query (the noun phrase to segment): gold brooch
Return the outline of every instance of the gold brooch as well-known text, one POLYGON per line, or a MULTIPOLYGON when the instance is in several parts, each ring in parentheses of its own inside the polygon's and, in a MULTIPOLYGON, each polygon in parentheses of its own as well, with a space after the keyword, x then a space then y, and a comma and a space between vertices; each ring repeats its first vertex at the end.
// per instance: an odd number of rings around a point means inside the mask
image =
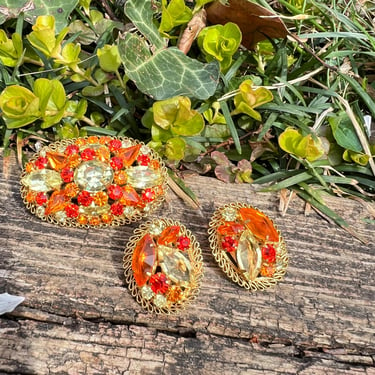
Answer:
POLYGON ((203 264, 201 250, 195 237, 181 223, 168 219, 155 219, 143 224, 135 230, 126 247, 124 255, 124 275, 130 291, 140 305, 152 313, 171 314, 179 312, 183 308, 197 296, 203 274, 203 264))
POLYGON ((261 211, 249 205, 238 203, 231 203, 218 208, 214 213, 211 219, 208 230, 210 246, 216 261, 230 279, 242 287, 251 290, 263 290, 276 284, 285 275, 288 262, 288 256, 284 240, 271 219, 261 211))
POLYGON ((27 162, 21 177, 21 194, 26 207, 34 214, 40 218, 51 223, 74 227, 97 227, 127 224, 140 219, 156 209, 163 202, 165 193, 167 171, 160 157, 151 149, 142 143, 126 137, 90 136, 88 137, 59 141, 44 147, 27 162))

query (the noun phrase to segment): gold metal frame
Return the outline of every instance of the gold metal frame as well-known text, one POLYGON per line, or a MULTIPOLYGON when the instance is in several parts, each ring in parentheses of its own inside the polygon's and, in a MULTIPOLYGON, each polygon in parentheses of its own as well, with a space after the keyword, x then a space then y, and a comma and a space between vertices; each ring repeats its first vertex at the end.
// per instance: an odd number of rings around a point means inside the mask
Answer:
POLYGON ((210 221, 208 231, 209 237, 209 241, 213 256, 220 267, 229 278, 238 285, 251 291, 264 290, 273 286, 279 282, 285 275, 289 259, 285 243, 280 232, 270 218, 268 218, 273 224, 279 235, 279 242, 276 251, 276 271, 272 276, 268 277, 259 276, 252 280, 246 279, 243 275, 243 271, 238 268, 234 261, 230 259, 227 252, 222 247, 219 243, 218 227, 225 222, 222 215, 225 210, 229 208, 237 210, 241 208, 253 208, 265 215, 263 212, 252 206, 242 203, 230 203, 218 208, 214 213, 210 221))
MULTIPOLYGON (((128 147, 136 145, 140 145, 142 150, 146 150, 148 155, 152 161, 159 163, 159 172, 162 177, 162 181, 159 186, 162 193, 157 195, 155 199, 144 207, 136 207, 130 212, 118 216, 114 216, 112 221, 108 223, 101 222, 94 225, 89 222, 83 224, 78 222, 75 218, 66 217, 62 219, 55 214, 44 215, 44 208, 34 202, 30 202, 26 199, 27 195, 30 191, 29 187, 23 183, 24 178, 30 173, 25 167, 21 175, 21 185, 20 192, 25 205, 30 212, 38 217, 42 220, 53 224, 70 227, 81 227, 79 228, 118 226, 134 222, 146 217, 161 206, 165 198, 165 193, 167 189, 167 170, 161 158, 157 153, 142 142, 126 137, 119 137, 107 136, 105 137, 95 137, 99 139, 104 138, 109 140, 113 140, 117 139, 129 145, 128 147)), ((35 154, 31 157, 26 165, 32 165, 39 157, 47 152, 63 152, 67 146, 76 144, 77 141, 82 140, 88 141, 91 137, 87 137, 58 141, 43 147, 35 154)), ((85 145, 90 146, 90 142, 85 145)))
POLYGON ((194 235, 185 226, 178 222, 167 218, 159 218, 141 224, 138 228, 134 230, 134 234, 130 238, 124 251, 123 264, 126 283, 132 295, 140 305, 150 313, 162 314, 169 315, 179 313, 188 306, 198 295, 203 275, 203 260, 201 248, 194 235), (138 243, 146 234, 150 232, 151 226, 157 224, 165 227, 174 226, 179 226, 181 235, 188 237, 190 240, 190 247, 186 250, 191 266, 191 272, 190 285, 185 291, 185 297, 180 301, 170 303, 164 307, 159 307, 154 304, 152 300, 147 300, 142 296, 140 287, 136 283, 132 266, 132 262, 134 250, 138 243))

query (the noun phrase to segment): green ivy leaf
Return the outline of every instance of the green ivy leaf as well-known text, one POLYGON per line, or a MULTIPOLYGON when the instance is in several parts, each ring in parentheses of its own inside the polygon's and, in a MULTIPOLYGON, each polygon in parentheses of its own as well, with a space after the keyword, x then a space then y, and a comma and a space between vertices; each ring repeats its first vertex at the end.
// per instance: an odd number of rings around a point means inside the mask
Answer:
POLYGON ((135 26, 151 44, 154 49, 161 49, 166 47, 168 40, 160 35, 158 28, 155 25, 153 21, 153 6, 151 0, 127 0, 125 6, 125 12, 126 16, 130 19, 135 26))
POLYGON ((328 121, 331 127, 333 136, 338 144, 345 149, 347 149, 359 153, 361 153, 363 150, 362 146, 359 140, 355 130, 350 119, 344 111, 338 115, 330 118, 329 117, 328 121))
POLYGON ((22 11, 25 16, 25 20, 33 24, 38 16, 45 15, 49 15, 54 16, 56 23, 56 31, 59 32, 66 26, 68 22, 67 20, 69 16, 78 4, 78 0, 32 0, 28 1, 24 0, 2 0, 1 4, 2 10, 0 13, 0 24, 4 23, 7 19, 17 18, 22 11))
POLYGON ((142 37, 129 33, 119 43, 119 54, 125 66, 128 77, 135 82, 139 90, 157 100, 163 100, 174 96, 183 95, 203 100, 207 99, 215 93, 219 78, 219 67, 217 63, 204 64, 187 56, 181 51, 175 47, 166 48, 166 41, 160 34, 153 22, 153 16, 151 0, 128 0, 125 7, 125 11, 127 15, 151 45, 150 49, 142 37))
POLYGON ((171 31, 175 27, 184 24, 188 23, 192 17, 192 12, 189 7, 186 6, 184 0, 171 0, 166 7, 167 0, 162 0, 162 15, 161 22, 159 28, 159 32, 163 33, 171 31))
POLYGON ((148 54, 148 59, 142 60, 140 59, 145 56, 145 48, 140 51, 141 55, 138 54, 138 49, 130 48, 128 42, 130 39, 139 38, 138 46, 144 45, 143 41, 138 37, 128 33, 124 41, 120 41, 119 50, 121 58, 124 63, 128 77, 135 82, 139 90, 157 100, 163 100, 174 96, 183 95, 203 100, 207 99, 214 94, 218 83, 219 75, 219 68, 217 63, 204 64, 194 59, 189 58, 181 51, 174 47, 156 51, 154 55, 148 54))

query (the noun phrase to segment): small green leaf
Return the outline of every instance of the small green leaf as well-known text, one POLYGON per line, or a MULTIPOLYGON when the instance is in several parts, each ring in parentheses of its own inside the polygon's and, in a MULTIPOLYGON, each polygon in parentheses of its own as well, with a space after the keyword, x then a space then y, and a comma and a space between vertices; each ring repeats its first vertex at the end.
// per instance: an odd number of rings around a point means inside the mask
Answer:
POLYGON ((198 37, 198 45, 205 54, 207 58, 207 61, 211 61, 215 59, 219 62, 221 71, 226 72, 229 68, 232 62, 232 57, 238 49, 241 42, 242 36, 241 30, 239 28, 235 23, 229 22, 224 25, 215 25, 204 28, 200 33, 198 37))
POLYGON ((166 130, 169 130, 176 135, 189 136, 200 134, 204 127, 204 121, 202 115, 195 110, 191 109, 191 102, 189 98, 178 96, 162 101, 155 102, 153 105, 154 120, 157 125, 166 130))
POLYGON ((310 134, 304 136, 297 130, 289 127, 282 133, 281 133, 278 140, 280 148, 290 154, 295 155, 303 159, 307 159, 309 161, 314 161, 318 159, 323 156, 325 152, 321 139, 317 137, 314 137, 310 134))
POLYGON ((99 64, 102 70, 106 71, 107 72, 116 72, 120 66, 121 64, 121 60, 119 55, 118 46, 116 45, 104 45, 103 47, 98 49, 97 51, 97 55, 99 60, 99 64))
POLYGON ((3 117, 6 123, 8 128, 18 128, 24 126, 33 122, 40 117, 39 104, 39 98, 29 90, 19 85, 15 85, 5 88, 0 95, 0 108, 3 113, 3 117))
POLYGON ((77 71, 78 70, 77 66, 80 61, 79 54, 80 56, 81 49, 80 45, 75 43, 69 43, 65 44, 61 52, 61 57, 55 59, 55 62, 62 65, 69 66, 73 71, 77 71))
POLYGON ((166 7, 166 0, 162 0, 162 15, 161 22, 159 28, 159 32, 163 33, 171 31, 175 27, 184 24, 188 23, 192 17, 192 12, 189 7, 186 6, 184 0, 171 0, 166 7))
POLYGON ((234 97, 235 110, 232 111, 232 116, 240 113, 244 113, 258 121, 261 121, 261 115, 253 109, 273 100, 273 96, 271 91, 264 87, 260 87, 254 90, 252 86, 252 81, 248 79, 241 83, 239 87, 240 93, 234 97))
POLYGON ((58 125, 56 128, 57 133, 60 139, 70 139, 79 137, 79 129, 77 125, 73 125, 73 124, 69 122, 66 122, 62 125, 58 125))
POLYGON ((369 155, 367 155, 363 153, 359 153, 349 150, 345 150, 342 157, 343 157, 344 160, 350 163, 353 162, 362 166, 366 166, 368 164, 369 160, 369 155))
POLYGON ((333 136, 338 144, 345 149, 347 149, 359 153, 363 151, 362 146, 350 119, 344 111, 338 115, 333 117, 329 117, 328 121, 331 127, 333 136))
POLYGON ((90 86, 85 86, 82 90, 82 95, 89 97, 96 97, 102 95, 104 91, 104 87, 102 85, 98 86, 92 86, 88 85, 90 86))
POLYGON ((173 135, 170 130, 166 130, 156 125, 152 125, 151 131, 152 139, 153 141, 160 142, 165 142, 171 138, 173 137, 173 135))
POLYGON ((165 149, 165 156, 170 160, 174 160, 178 161, 183 159, 184 158, 186 142, 181 138, 179 137, 173 137, 175 138, 171 138, 166 142, 165 149))
POLYGON ((11 40, 7 36, 4 30, 0 29, 0 60, 3 65, 10 67, 15 67, 17 64, 20 57, 22 53, 22 40, 20 40, 19 34, 14 33, 11 40), (15 45, 15 40, 17 36, 21 43, 21 52, 15 45))

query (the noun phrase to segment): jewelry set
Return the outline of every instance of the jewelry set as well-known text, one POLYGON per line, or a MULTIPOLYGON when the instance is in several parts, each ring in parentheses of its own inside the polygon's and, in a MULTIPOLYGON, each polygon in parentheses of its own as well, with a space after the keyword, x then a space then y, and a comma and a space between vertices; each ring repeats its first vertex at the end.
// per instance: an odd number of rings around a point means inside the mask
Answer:
MULTIPOLYGON (((26 206, 31 212, 44 221, 69 227, 96 228, 128 224, 142 219, 161 207, 167 187, 167 169, 158 154, 146 145, 128 137, 90 136, 82 138, 59 141, 43 147, 26 164, 21 177, 21 196, 26 206)), ((153 313, 170 314, 178 312, 197 296, 203 277, 203 261, 201 248, 194 235, 181 223, 168 218, 157 218, 141 224, 130 238, 125 249, 123 260, 125 280, 132 295, 144 308, 153 313)), ((263 290, 276 284, 285 275, 288 262, 288 256, 284 240, 272 220, 260 210, 243 203, 230 203, 218 208, 210 220, 208 233, 210 246, 215 260, 227 276, 240 286, 252 291, 263 290)))

